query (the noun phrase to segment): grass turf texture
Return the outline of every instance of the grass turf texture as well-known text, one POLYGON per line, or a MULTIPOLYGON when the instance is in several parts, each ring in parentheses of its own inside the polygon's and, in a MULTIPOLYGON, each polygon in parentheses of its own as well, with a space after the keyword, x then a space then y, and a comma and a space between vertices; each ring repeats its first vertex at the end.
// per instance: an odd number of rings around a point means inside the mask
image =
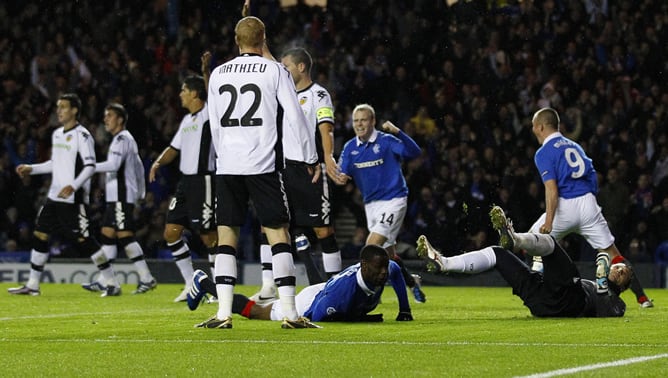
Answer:
MULTIPOLYGON (((102 298, 69 284, 43 284, 40 297, 10 296, 5 290, 14 284, 0 284, 0 364, 3 376, 102 376, 107 377, 148 376, 249 376, 386 377, 485 376, 504 377, 527 375, 645 356, 664 355, 649 361, 580 372, 577 376, 621 376, 664 377, 668 368, 668 291, 660 289, 647 290, 656 303, 656 308, 640 309, 629 292, 623 296, 629 306, 625 318, 603 319, 535 319, 508 288, 424 287, 428 300, 426 304, 412 304, 415 322, 396 322, 397 304, 391 287, 386 288, 382 303, 376 311, 384 313, 385 322, 369 324, 321 323, 323 329, 283 330, 278 322, 248 320, 236 315, 232 330, 197 329, 192 326, 215 313, 218 304, 202 304, 197 311, 190 312, 184 303, 171 302, 183 287, 165 284, 144 295, 130 295, 134 287, 126 285, 121 297, 102 298)), ((236 291, 250 296, 257 287, 239 286, 236 291)))

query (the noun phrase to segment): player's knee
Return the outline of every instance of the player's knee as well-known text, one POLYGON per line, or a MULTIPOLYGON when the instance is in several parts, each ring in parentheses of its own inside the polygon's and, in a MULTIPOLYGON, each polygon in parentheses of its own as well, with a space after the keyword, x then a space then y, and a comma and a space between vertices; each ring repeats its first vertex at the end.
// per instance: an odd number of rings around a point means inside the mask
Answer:
POLYGON ((173 243, 179 240, 181 236, 182 230, 174 227, 166 227, 164 231, 163 236, 166 242, 169 243, 173 243))
POLYGON ((35 251, 43 253, 47 253, 48 251, 48 237, 39 237, 42 236, 46 236, 46 234, 35 232, 32 237, 31 243, 32 247, 35 251))
POLYGON ((202 233, 201 235, 201 239, 204 245, 209 248, 214 247, 217 245, 218 238, 217 237, 217 232, 213 231, 209 231, 211 232, 202 233))
POLYGON ((334 228, 330 226, 328 227, 317 227, 313 229, 315 233, 317 238, 321 240, 333 235, 334 235, 334 228))

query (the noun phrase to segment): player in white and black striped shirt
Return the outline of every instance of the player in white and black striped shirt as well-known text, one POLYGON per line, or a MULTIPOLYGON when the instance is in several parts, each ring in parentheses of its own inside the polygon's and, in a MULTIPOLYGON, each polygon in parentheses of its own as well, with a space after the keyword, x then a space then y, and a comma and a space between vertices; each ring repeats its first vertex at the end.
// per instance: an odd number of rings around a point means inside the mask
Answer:
POLYGON ((30 278, 24 286, 8 289, 9 294, 40 295, 39 285, 42 273, 49 256, 49 239, 52 234, 57 234, 78 245, 81 251, 89 254, 101 273, 101 283, 106 287, 101 296, 115 296, 121 294, 120 285, 115 276, 112 267, 96 239, 90 235, 89 228, 88 206, 90 191, 90 178, 95 171, 96 161, 93 138, 86 128, 78 122, 77 117, 82 107, 81 100, 76 94, 69 93, 59 96, 56 109, 58 120, 62 125, 53 132, 51 159, 43 163, 30 165, 22 164, 16 167, 16 171, 20 176, 50 173, 52 179, 46 202, 39 211, 32 240, 30 278))
POLYGON ((235 39, 241 55, 215 68, 209 80, 209 112, 217 158, 217 199, 218 247, 215 264, 215 279, 219 302, 218 312, 210 319, 197 326, 209 328, 232 328, 232 299, 237 277, 236 252, 239 228, 246 220, 249 199, 253 202, 259 219, 272 246, 272 265, 281 303, 286 315, 282 328, 304 328, 313 326, 308 320, 300 318, 295 307, 295 295, 296 273, 288 234, 289 210, 280 171, 284 166, 281 135, 284 127, 293 127, 303 144, 299 148, 304 151, 305 164, 317 164, 314 135, 297 101, 294 84, 289 73, 281 64, 261 57, 265 41, 265 30, 263 22, 254 17, 245 17, 235 26, 235 39), (283 115, 289 123, 283 124, 283 115))
MULTIPOLYGON (((133 214, 136 202, 144 198, 145 188, 144 168, 138 153, 137 143, 126 127, 128 116, 127 112, 121 104, 111 103, 105 107, 104 116, 105 130, 113 135, 107 156, 107 161, 96 163, 96 172, 105 172, 105 186, 106 208, 103 216, 100 240, 107 257, 111 262, 117 257, 117 242, 124 250, 128 258, 132 260, 139 274, 139 282, 134 294, 141 294, 153 289, 158 285, 152 275, 144 258, 143 250, 135 238, 136 227, 133 214)), ((105 289, 99 282, 81 284, 83 288, 92 291, 97 291, 105 289)))
POLYGON ((210 262, 212 265, 217 243, 217 238, 215 218, 215 195, 213 174, 215 170, 215 154, 212 144, 205 82, 202 76, 188 76, 183 82, 180 93, 181 105, 190 112, 183 117, 177 132, 170 143, 152 165, 149 174, 149 182, 153 182, 160 166, 171 162, 180 155, 179 169, 182 175, 179 181, 176 192, 170 202, 165 226, 164 237, 186 285, 185 289, 175 298, 175 302, 185 301, 194 271, 189 246, 181 237, 186 227, 199 233, 202 241, 207 248, 210 262))

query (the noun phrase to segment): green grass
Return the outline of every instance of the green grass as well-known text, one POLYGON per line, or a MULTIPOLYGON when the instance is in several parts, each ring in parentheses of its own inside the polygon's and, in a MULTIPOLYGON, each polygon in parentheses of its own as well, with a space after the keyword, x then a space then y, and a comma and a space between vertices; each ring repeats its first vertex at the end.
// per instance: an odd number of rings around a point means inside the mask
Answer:
MULTIPOLYGON (((249 376, 316 377, 434 377, 438 376, 503 377, 527 375, 645 356, 664 355, 649 361, 580 372, 574 376, 622 376, 663 377, 668 370, 668 291, 659 289, 647 290, 657 305, 651 309, 639 309, 630 294, 624 294, 629 307, 623 319, 533 319, 519 299, 511 295, 509 288, 471 288, 425 287, 428 303, 412 305, 415 322, 396 322, 397 303, 389 286, 377 311, 384 313, 385 322, 376 324, 321 323, 324 329, 282 330, 278 322, 248 320, 237 316, 232 330, 196 329, 192 326, 214 314, 217 306, 205 304, 192 313, 183 303, 171 303, 181 287, 164 284, 148 294, 137 296, 129 295, 134 287, 126 286, 122 297, 102 298, 69 284, 43 284, 41 297, 10 296, 4 292, 11 284, 1 284, 0 289, 0 376, 93 376, 116 377, 192 376, 241 377, 249 376)), ((237 292, 252 294, 257 287, 239 286, 237 292)))

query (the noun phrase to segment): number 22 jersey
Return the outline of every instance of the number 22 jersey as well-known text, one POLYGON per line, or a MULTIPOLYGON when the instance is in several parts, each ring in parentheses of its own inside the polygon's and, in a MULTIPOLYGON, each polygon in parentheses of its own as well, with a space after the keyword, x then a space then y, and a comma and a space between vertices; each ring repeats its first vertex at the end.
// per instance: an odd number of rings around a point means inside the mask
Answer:
POLYGON ((317 159, 315 143, 315 134, 309 125, 298 102, 293 81, 288 71, 280 63, 272 61, 255 54, 243 54, 215 68, 211 74, 208 91, 208 102, 212 136, 217 155, 217 174, 236 175, 253 175, 273 172, 282 169, 284 164, 284 157, 282 149, 282 135, 284 127, 292 127, 308 159, 307 163, 315 163, 317 159))

